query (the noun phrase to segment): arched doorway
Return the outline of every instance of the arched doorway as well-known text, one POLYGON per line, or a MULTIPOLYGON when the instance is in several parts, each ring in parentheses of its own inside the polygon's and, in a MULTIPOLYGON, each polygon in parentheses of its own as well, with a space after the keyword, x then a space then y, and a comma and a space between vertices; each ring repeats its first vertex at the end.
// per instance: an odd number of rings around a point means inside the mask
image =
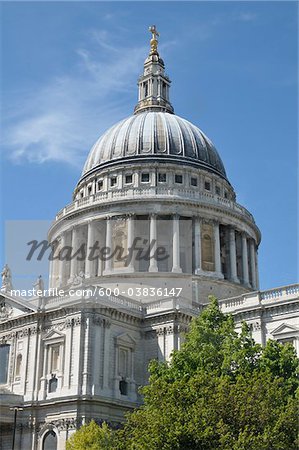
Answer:
POLYGON ((52 430, 51 430, 47 432, 44 437, 43 440, 42 450, 57 450, 57 437, 56 433, 52 430))

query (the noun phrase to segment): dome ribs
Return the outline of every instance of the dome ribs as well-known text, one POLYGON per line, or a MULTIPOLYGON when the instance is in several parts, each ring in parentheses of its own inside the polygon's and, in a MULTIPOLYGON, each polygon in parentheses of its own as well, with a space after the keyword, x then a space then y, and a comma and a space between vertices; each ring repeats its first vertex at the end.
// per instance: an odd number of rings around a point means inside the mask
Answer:
POLYGON ((169 157, 173 161, 176 157, 179 164, 183 163, 185 157, 186 163, 212 171, 226 178, 226 173, 221 159, 213 144, 203 132, 189 121, 173 114, 157 111, 146 111, 148 112, 139 113, 123 120, 112 127, 95 143, 90 152, 85 165, 81 178, 86 176, 90 172, 102 167, 111 166, 119 163, 123 160, 130 160, 132 157, 145 159, 152 156, 169 157))

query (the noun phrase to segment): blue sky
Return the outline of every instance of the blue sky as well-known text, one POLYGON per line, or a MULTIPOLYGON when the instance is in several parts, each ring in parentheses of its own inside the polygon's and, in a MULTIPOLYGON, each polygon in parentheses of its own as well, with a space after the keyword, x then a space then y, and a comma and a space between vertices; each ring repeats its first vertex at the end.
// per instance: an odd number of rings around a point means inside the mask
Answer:
MULTIPOLYGON (((296 2, 59 2, 7 2, 1 4, 2 14, 1 59, 2 73, 1 95, 3 108, 1 115, 1 145, 2 215, 3 223, 7 220, 51 220, 59 209, 71 201, 71 195, 91 146, 106 128, 132 113, 137 100, 137 78, 141 73, 149 45, 148 26, 155 23, 160 33, 160 53, 166 64, 166 70, 172 80, 171 99, 176 113, 199 126, 215 144, 224 162, 229 179, 236 191, 238 201, 252 212, 262 233, 259 264, 261 289, 297 282, 297 124, 298 120, 297 101, 297 50, 298 6, 296 2)), ((2 252, 1 265, 6 260, 2 252)))

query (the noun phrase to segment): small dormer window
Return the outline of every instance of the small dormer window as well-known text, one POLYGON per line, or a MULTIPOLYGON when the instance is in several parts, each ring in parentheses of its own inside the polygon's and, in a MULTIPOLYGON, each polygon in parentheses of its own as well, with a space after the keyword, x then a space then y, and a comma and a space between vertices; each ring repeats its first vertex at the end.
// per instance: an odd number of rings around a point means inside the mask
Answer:
POLYGON ((211 189, 211 183, 209 181, 205 181, 204 187, 205 185, 205 190, 210 191, 211 189))
POLYGON ((192 186, 196 187, 198 183, 198 181, 196 177, 191 177, 191 186, 192 186))
POLYGON ((141 182, 149 182, 149 177, 150 179, 149 173, 142 173, 141 176, 141 182))
POLYGON ((216 185, 215 191, 217 195, 220 195, 220 186, 216 185))
POLYGON ((182 175, 176 174, 175 177, 175 183, 180 184, 184 183, 183 182, 183 177, 182 175))
POLYGON ((118 177, 114 176, 110 178, 110 186, 112 187, 116 186, 117 182, 117 178, 118 177))
POLYGON ((103 189, 103 183, 104 185, 103 180, 99 180, 97 184, 97 187, 99 191, 103 189))
POLYGON ((158 182, 163 183, 165 183, 167 181, 167 177, 166 173, 158 173, 158 182))
POLYGON ((127 174, 125 177, 125 184, 132 184, 133 180, 133 178, 132 174, 127 174))

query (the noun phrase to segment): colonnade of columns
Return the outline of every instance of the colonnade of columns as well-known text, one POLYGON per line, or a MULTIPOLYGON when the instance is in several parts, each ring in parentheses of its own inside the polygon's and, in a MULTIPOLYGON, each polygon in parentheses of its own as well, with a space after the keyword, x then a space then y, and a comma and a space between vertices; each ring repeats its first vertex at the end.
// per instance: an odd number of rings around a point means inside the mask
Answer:
MULTIPOLYGON (((193 273, 208 275, 218 278, 226 278, 233 282, 257 289, 258 286, 256 242, 244 232, 241 232, 241 268, 237 268, 236 228, 229 226, 225 226, 228 239, 228 245, 227 256, 229 269, 223 273, 222 255, 223 247, 220 236, 220 229, 221 223, 217 221, 208 221, 212 227, 213 263, 214 270, 208 271, 204 266, 202 246, 203 247, 202 225, 207 222, 202 218, 193 216, 193 231, 192 235, 193 247, 193 273), (241 279, 237 276, 241 269, 241 279)), ((97 239, 97 226, 100 220, 94 218, 87 223, 86 250, 86 260, 79 264, 77 258, 71 258, 70 267, 66 276, 66 259, 58 260, 58 267, 51 267, 51 273, 54 280, 51 284, 56 286, 58 277, 60 286, 73 281, 80 271, 82 277, 89 278, 114 273, 113 258, 97 259, 97 265, 90 257, 89 249, 91 249, 97 239)), ((172 223, 169 229, 172 247, 172 266, 169 271, 176 273, 182 273, 181 258, 181 249, 180 242, 182 230, 180 230, 180 217, 177 213, 172 218, 172 223)), ((158 261, 154 256, 157 252, 158 230, 158 220, 156 214, 150 214, 149 219, 149 238, 150 248, 148 272, 159 272, 158 261)), ((135 217, 131 214, 126 217, 126 233, 127 253, 132 246, 135 238, 135 217)), ((113 249, 113 241, 112 218, 108 217, 100 221, 105 221, 105 239, 102 245, 109 249, 113 249)), ((80 230, 81 224, 72 228, 69 240, 73 251, 77 249, 80 241, 80 230)), ((133 257, 122 270, 128 272, 135 272, 133 257)), ((60 236, 60 248, 64 248, 67 244, 66 231, 60 236)))

